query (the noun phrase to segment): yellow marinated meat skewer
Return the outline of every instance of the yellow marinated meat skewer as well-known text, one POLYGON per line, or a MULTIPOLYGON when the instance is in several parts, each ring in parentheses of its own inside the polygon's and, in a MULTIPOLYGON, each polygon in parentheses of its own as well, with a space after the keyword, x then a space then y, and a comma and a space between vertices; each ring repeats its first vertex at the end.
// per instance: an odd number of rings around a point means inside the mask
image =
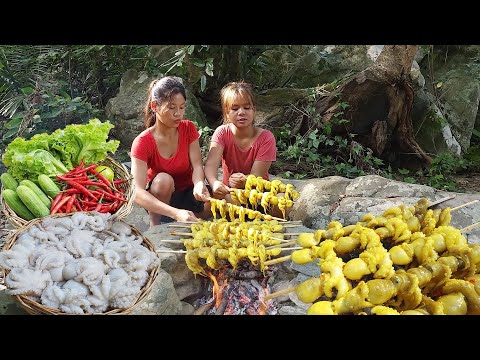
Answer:
POLYGON ((296 291, 298 298, 305 303, 315 303, 308 309, 307 314, 331 314, 354 313, 383 304, 403 311, 417 308, 422 300, 425 304, 429 314, 466 314, 468 305, 468 314, 480 314, 480 275, 475 273, 480 263, 480 245, 467 245, 464 250, 453 255, 447 254, 435 261, 420 267, 412 268, 408 270, 397 270, 393 276, 388 279, 378 279, 367 281, 362 281, 354 288, 347 291, 344 296, 333 301, 314 301, 324 295, 325 276, 311 278, 294 287, 264 296, 266 300, 291 292, 296 291), (427 295, 441 290, 436 301, 431 300, 427 295), (451 279, 452 274, 466 279, 451 279))
POLYGON ((188 268, 195 274, 207 275, 206 274, 204 267, 200 264, 199 259, 206 259, 206 265, 212 269, 217 270, 219 269, 221 265, 217 260, 226 260, 235 268, 241 260, 248 258, 253 265, 259 265, 261 270, 265 271, 264 263, 267 258, 278 255, 281 251, 281 249, 276 249, 266 250, 264 245, 255 246, 253 243, 246 247, 231 247, 227 249, 222 249, 217 246, 203 247, 188 250, 185 258, 188 268))
POLYGON ((258 211, 250 209, 240 206, 229 203, 227 203, 225 199, 220 200, 211 198, 210 200, 211 204, 211 210, 215 220, 218 217, 216 212, 218 208, 221 217, 226 219, 227 213, 228 211, 231 221, 232 219, 232 215, 234 216, 238 215, 239 220, 245 223, 245 216, 252 220, 255 219, 271 220, 273 219, 281 221, 287 221, 284 219, 272 216, 268 214, 264 214, 258 211))

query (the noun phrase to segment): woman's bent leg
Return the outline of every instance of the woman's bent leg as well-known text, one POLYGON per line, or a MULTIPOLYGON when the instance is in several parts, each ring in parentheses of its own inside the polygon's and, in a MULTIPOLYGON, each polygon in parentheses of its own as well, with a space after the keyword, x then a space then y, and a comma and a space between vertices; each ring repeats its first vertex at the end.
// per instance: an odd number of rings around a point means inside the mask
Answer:
MULTIPOLYGON (((158 173, 152 181, 148 191, 153 195, 159 200, 169 205, 173 193, 175 189, 174 182, 173 178, 169 174, 165 173, 158 173)), ((162 215, 157 213, 149 212, 150 218, 150 226, 152 226, 161 224, 162 215)))

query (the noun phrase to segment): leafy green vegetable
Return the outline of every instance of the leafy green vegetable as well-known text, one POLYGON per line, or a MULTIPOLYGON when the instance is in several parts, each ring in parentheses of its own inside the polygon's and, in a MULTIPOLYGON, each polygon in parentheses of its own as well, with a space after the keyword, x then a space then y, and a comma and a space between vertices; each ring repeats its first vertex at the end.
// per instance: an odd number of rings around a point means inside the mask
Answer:
POLYGON ((37 149, 29 152, 16 152, 9 155, 7 161, 4 156, 3 161, 5 165, 9 166, 8 171, 13 177, 19 180, 26 179, 36 182, 39 174, 44 174, 51 177, 63 174, 68 171, 68 170, 62 162, 54 157, 50 152, 42 149, 37 149))
POLYGON ((107 140, 110 129, 114 127, 108 120, 102 123, 99 119, 91 119, 88 124, 73 124, 57 130, 50 135, 45 133, 38 134, 27 140, 19 137, 13 140, 7 147, 2 159, 3 163, 8 167, 8 172, 15 178, 19 180, 28 179, 36 181, 38 174, 44 174, 51 177, 67 172, 83 160, 86 166, 104 160, 109 152, 115 153, 119 145, 119 140, 107 140))
POLYGON ((91 119, 88 124, 74 124, 66 126, 63 130, 56 130, 52 135, 51 147, 58 151, 63 162, 68 165, 77 166, 83 158, 85 165, 96 163, 105 159, 109 152, 114 153, 117 149, 120 143, 118 140, 113 140, 107 141, 109 132, 114 126, 108 120, 102 123, 99 119, 91 119))

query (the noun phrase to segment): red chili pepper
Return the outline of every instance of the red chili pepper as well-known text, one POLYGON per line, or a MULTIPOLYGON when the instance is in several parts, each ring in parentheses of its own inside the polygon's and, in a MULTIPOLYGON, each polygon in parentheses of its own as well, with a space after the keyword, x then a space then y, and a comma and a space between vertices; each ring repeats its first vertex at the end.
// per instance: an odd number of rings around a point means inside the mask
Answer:
POLYGON ((87 167, 83 168, 76 168, 71 170, 71 172, 65 174, 72 175, 79 175, 87 172, 88 171, 97 167, 97 164, 92 164, 87 167))
POLYGON ((97 205, 89 205, 86 207, 84 207, 84 211, 91 211, 95 210, 96 206, 97 205))
POLYGON ((95 206, 99 203, 97 202, 82 200, 80 200, 81 204, 88 205, 93 206, 91 205, 95 206))
POLYGON ((71 196, 65 196, 57 203, 53 209, 52 208, 51 214, 53 214, 57 213, 62 206, 66 203, 67 203, 71 196))
POLYGON ((127 181, 124 179, 120 179, 118 180, 114 180, 113 182, 115 185, 124 183, 127 181))
POLYGON ((102 182, 98 182, 87 180, 89 181, 85 181, 81 180, 83 181, 78 181, 76 182, 84 186, 95 186, 105 188, 106 191, 110 193, 113 193, 107 185, 102 182))
POLYGON ((123 202, 127 202, 127 200, 125 198, 114 195, 104 191, 103 192, 100 190, 93 190, 90 192, 96 194, 94 195, 99 195, 99 196, 103 194, 104 197, 111 199, 118 200, 123 202))
POLYGON ((81 205, 80 201, 76 198, 74 202, 74 205, 76 209, 76 211, 83 211, 82 205, 81 205))
POLYGON ((72 211, 72 207, 77 195, 76 194, 72 194, 70 198, 66 204, 66 208, 65 211, 66 213, 70 213, 72 211))
POLYGON ((89 172, 95 175, 103 182, 109 187, 111 186, 111 185, 110 181, 106 178, 105 177, 105 176, 98 172, 93 169, 91 170, 89 170, 89 172))
POLYGON ((86 176, 74 177, 68 177, 64 175, 62 176, 58 175, 56 176, 57 180, 66 182, 67 181, 80 181, 84 180, 88 181, 90 179, 86 176))
POLYGON ((64 191, 63 192, 70 195, 77 193, 80 193, 80 190, 75 188, 70 188, 64 191))
POLYGON ((92 198, 98 201, 98 199, 93 193, 93 191, 88 190, 88 189, 74 181, 66 181, 69 186, 70 184, 70 186, 80 190, 83 194, 92 198))
POLYGON ((58 203, 65 195, 66 194, 62 192, 58 194, 57 195, 52 202, 50 210, 51 214, 54 208, 58 203))

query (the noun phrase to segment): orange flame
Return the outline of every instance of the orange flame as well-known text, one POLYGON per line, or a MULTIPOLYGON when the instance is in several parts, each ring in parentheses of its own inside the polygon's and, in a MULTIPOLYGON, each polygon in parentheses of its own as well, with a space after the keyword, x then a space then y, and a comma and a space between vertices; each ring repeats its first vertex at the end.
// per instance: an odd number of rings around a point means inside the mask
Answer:
POLYGON ((260 306, 258 311, 259 315, 266 315, 267 304, 264 299, 264 296, 268 294, 267 288, 263 288, 263 290, 261 294, 259 291, 259 300, 261 305, 260 306))
POLYGON ((207 273, 208 275, 211 279, 214 285, 213 284, 213 289, 212 293, 213 297, 215 300, 215 307, 218 307, 220 303, 221 299, 220 288, 216 278, 212 273, 208 272, 207 273))
POLYGON ((221 272, 218 276, 218 281, 217 278, 211 272, 207 272, 208 275, 211 279, 214 285, 213 284, 212 294, 215 300, 215 308, 217 308, 220 306, 223 295, 223 289, 227 287, 228 283, 228 281, 226 280, 222 281, 222 274, 221 272), (220 286, 219 282, 223 282, 220 286))

